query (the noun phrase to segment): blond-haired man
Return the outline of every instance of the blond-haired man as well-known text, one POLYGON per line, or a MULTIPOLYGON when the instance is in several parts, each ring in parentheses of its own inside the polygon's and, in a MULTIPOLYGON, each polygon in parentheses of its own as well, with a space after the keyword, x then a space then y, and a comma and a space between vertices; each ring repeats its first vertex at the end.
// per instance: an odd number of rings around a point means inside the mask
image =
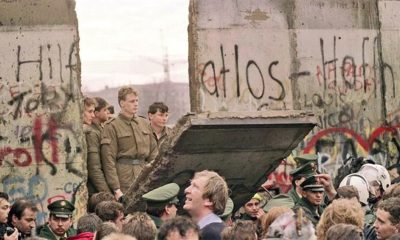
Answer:
POLYGON ((131 87, 122 87, 118 93, 118 101, 121 108, 121 112, 116 118, 111 120, 106 123, 102 134, 101 147, 101 158, 106 180, 116 199, 120 199, 130 186, 134 182, 145 165, 154 160, 158 153, 157 143, 152 135, 152 131, 148 121, 138 116, 137 117, 139 96, 137 91, 131 87))
POLYGON ((228 198, 228 189, 227 184, 223 178, 215 172, 204 170, 206 171, 197 172, 191 181, 191 183, 185 190, 185 195, 186 199, 183 207, 190 215, 193 221, 196 222, 200 229, 200 233, 201 239, 213 239, 220 240, 220 234, 225 226, 219 215, 223 214, 228 198))

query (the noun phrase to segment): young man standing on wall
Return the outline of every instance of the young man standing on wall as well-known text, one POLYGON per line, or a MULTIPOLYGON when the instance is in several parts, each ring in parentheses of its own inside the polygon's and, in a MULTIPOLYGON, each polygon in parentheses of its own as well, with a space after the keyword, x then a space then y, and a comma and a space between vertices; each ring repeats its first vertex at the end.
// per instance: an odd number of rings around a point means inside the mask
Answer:
POLYGON ((106 181, 102 167, 100 155, 100 148, 101 134, 104 124, 109 118, 109 105, 103 98, 97 97, 94 99, 96 103, 94 110, 94 117, 89 127, 89 130, 84 133, 86 133, 87 153, 87 159, 88 181, 87 185, 88 187, 89 197, 95 193, 100 192, 107 192, 112 193, 106 181))
POLYGON ((157 141, 158 146, 160 147, 161 145, 167 138, 171 133, 172 130, 168 127, 166 125, 168 121, 168 106, 167 106, 162 102, 156 102, 149 106, 148 113, 148 117, 150 121, 150 124, 153 130, 153 134, 157 141))
POLYGON ((137 91, 131 87, 122 87, 118 93, 118 101, 121 108, 121 112, 116 118, 106 122, 103 132, 101 143, 101 158, 103 168, 108 185, 113 192, 116 199, 120 199, 129 188, 132 183, 134 182, 145 165, 153 161, 158 153, 157 143, 155 139, 152 135, 152 130, 148 122, 141 117, 137 116, 139 95, 137 91))

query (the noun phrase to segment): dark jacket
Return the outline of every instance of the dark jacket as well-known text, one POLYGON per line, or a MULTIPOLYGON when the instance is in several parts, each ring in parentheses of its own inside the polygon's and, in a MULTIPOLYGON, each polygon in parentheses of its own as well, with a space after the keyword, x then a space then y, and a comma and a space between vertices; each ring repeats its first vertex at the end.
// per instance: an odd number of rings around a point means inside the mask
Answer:
MULTIPOLYGON (((54 234, 50 229, 48 225, 47 224, 38 229, 39 233, 38 232, 38 237, 40 237, 52 240, 57 240, 56 236, 54 234)), ((76 230, 72 228, 69 228, 66 233, 67 237, 70 237, 76 235, 76 230)))
POLYGON ((223 223, 219 223, 213 222, 215 223, 210 223, 200 230, 200 239, 203 240, 221 240, 221 233, 225 226, 225 224, 223 223))
POLYGON ((297 192, 296 192, 295 188, 291 187, 293 188, 288 192, 288 194, 293 201, 295 205, 301 200, 301 196, 298 196, 297 192))
POLYGON ((310 203, 306 198, 301 198, 299 202, 295 205, 294 209, 301 208, 302 208, 306 217, 310 219, 314 226, 316 226, 317 225, 319 221, 324 208, 323 206, 315 206, 310 203))

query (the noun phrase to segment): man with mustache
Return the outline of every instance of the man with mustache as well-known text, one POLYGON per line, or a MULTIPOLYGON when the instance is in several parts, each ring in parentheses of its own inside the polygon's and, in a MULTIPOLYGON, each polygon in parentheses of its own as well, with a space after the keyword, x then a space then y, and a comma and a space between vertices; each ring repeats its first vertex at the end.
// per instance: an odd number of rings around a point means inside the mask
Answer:
POLYGON ((68 237, 76 235, 76 230, 72 228, 73 222, 72 218, 72 214, 75 209, 73 204, 66 200, 58 200, 48 205, 48 209, 50 212, 48 224, 42 227, 39 232, 38 236, 41 237, 52 240, 62 240, 68 237))

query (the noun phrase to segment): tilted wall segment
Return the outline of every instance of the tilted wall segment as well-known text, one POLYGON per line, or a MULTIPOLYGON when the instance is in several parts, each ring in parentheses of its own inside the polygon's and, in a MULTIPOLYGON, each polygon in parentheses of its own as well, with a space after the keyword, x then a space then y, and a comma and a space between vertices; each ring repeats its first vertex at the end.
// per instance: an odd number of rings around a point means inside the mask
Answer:
POLYGON ((261 111, 294 109, 312 111, 316 114, 318 125, 299 146, 297 153, 318 153, 322 156, 323 166, 326 170, 334 174, 347 156, 370 156, 383 165, 389 165, 400 159, 400 138, 399 131, 400 117, 399 106, 400 82, 399 78, 400 66, 399 51, 400 1, 354 0, 293 0, 248 1, 226 0, 222 1, 202 0, 192 0, 190 7, 189 50, 190 66, 191 106, 193 112, 218 111, 261 111))
POLYGON ((58 199, 72 200, 77 208, 76 215, 80 216, 85 212, 86 197, 84 188, 86 176, 83 153, 85 149, 82 130, 81 109, 79 46, 79 39, 74 0, 36 0, 34 1, 0 1, 0 179, 1 183, 0 190, 9 193, 12 201, 20 197, 26 197, 36 202, 39 209, 37 220, 38 225, 45 223, 48 203, 58 199))

